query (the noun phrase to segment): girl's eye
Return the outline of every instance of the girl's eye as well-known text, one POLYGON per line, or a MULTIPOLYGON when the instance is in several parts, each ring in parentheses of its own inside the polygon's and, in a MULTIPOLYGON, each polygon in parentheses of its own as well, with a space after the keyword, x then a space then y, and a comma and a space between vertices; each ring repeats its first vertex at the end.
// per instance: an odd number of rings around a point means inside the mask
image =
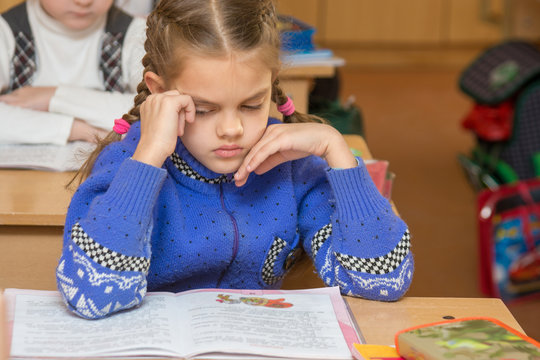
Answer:
POLYGON ((196 116, 203 116, 210 113, 211 111, 212 110, 206 109, 202 109, 196 108, 196 116))
POLYGON ((260 105, 243 105, 242 108, 249 111, 253 111, 258 110, 262 108, 262 104, 258 104, 260 105))

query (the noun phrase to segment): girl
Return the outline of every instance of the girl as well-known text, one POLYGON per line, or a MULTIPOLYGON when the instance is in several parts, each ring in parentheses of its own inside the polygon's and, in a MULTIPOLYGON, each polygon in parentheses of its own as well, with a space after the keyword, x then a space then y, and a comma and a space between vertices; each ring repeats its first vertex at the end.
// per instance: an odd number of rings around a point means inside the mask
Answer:
POLYGON ((44 143, 63 144, 73 140, 95 141, 95 135, 105 136, 113 126, 112 120, 115 114, 121 114, 130 109, 142 72, 141 59, 144 54, 143 48, 145 23, 144 19, 131 17, 113 5, 113 0, 28 0, 0 15, 0 143, 44 143))
POLYGON ((407 225, 394 214, 388 201, 378 193, 361 158, 355 159, 341 135, 333 128, 295 111, 292 103, 280 90, 278 78, 280 42, 272 0, 162 0, 148 17, 144 77, 139 86, 133 109, 116 123, 115 129, 98 147, 81 171, 83 177, 92 172, 73 197, 66 221, 63 253, 57 268, 58 287, 69 309, 83 317, 96 318, 140 304, 147 290, 176 292, 194 288, 277 288, 301 248, 313 259, 320 276, 328 286, 339 286, 344 294, 388 301, 400 298, 410 285, 413 269, 407 225), (284 123, 267 117, 274 101, 284 116, 284 123))

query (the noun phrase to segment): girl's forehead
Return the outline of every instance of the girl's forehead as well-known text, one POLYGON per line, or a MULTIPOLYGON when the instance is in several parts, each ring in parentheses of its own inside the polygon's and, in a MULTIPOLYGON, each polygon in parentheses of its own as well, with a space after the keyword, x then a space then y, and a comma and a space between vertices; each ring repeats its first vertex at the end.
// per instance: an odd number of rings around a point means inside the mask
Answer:
POLYGON ((215 77, 223 78, 230 77, 230 80, 240 79, 252 81, 262 80, 266 78, 268 73, 273 73, 272 68, 262 59, 254 53, 234 53, 230 55, 209 57, 207 56, 188 56, 182 62, 182 66, 176 79, 180 81, 184 81, 192 79, 201 77, 211 79, 215 77))
POLYGON ((196 98, 218 104, 226 102, 241 102, 251 98, 258 94, 264 96, 271 91, 272 77, 272 70, 260 59, 253 57, 190 57, 185 63, 183 70, 175 80, 173 86, 181 92, 196 98))

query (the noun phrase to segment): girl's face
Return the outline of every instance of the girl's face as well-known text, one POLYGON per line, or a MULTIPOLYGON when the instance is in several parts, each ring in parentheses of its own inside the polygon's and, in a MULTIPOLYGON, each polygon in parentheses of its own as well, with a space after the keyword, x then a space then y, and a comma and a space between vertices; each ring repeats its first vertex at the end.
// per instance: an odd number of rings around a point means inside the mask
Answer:
POLYGON ((114 0, 40 0, 41 6, 47 14, 61 23, 68 28, 74 30, 83 30, 89 28, 109 10, 114 0))
POLYGON ((252 51, 221 58, 190 57, 186 59, 182 72, 172 85, 181 93, 192 96, 197 112, 194 123, 186 123, 184 135, 180 138, 185 146, 195 158, 212 171, 223 174, 232 173, 238 169, 246 155, 262 136, 266 128, 271 100, 272 71, 252 51))

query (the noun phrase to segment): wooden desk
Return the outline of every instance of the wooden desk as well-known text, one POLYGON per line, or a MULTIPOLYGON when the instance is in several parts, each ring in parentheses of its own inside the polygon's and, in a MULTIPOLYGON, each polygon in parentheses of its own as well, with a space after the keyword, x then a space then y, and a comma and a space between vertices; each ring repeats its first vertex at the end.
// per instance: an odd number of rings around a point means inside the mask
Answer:
POLYGON ((72 192, 65 189, 65 185, 72 177, 74 173, 47 172, 31 170, 0 170, 0 250, 0 288, 10 287, 44 289, 52 290, 56 288, 55 277, 55 268, 61 253, 63 224, 72 192))
POLYGON ((33 170, 0 170, 0 225, 20 225, 63 226, 67 209, 72 193, 64 188, 75 174, 71 172, 48 172, 33 170))
POLYGON ((368 344, 394 345, 394 334, 401 330, 418 325, 443 321, 445 316, 452 316, 456 318, 478 316, 482 316, 495 318, 522 332, 524 331, 505 305, 500 299, 490 298, 434 298, 406 297, 396 302, 380 302, 347 297, 347 301, 363 335, 368 344))

